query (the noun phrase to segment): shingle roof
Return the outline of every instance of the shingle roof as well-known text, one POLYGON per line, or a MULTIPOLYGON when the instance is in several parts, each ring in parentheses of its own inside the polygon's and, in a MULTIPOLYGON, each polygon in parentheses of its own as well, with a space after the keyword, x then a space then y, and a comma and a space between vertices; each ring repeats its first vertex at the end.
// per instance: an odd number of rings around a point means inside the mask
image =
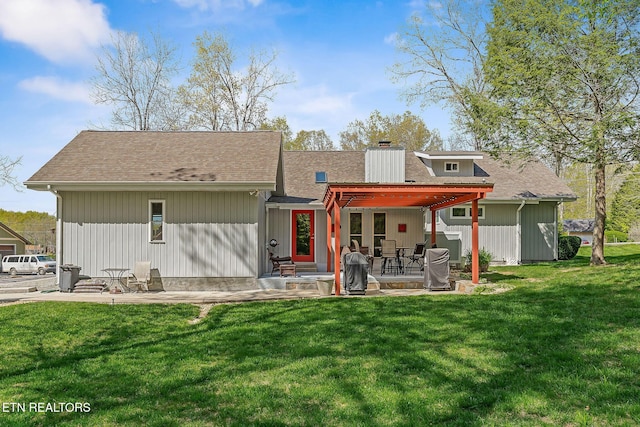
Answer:
MULTIPOLYGON (((487 193, 487 200, 507 200, 531 198, 555 198, 574 199, 575 195, 570 188, 549 169, 538 161, 531 160, 526 162, 517 160, 507 163, 493 159, 487 154, 474 152, 470 154, 483 154, 483 159, 475 160, 476 166, 475 177, 433 177, 419 158, 412 152, 406 152, 405 169, 405 180, 421 184, 437 184, 452 183, 469 184, 486 182, 494 184, 493 192, 487 193)), ((322 200, 327 185, 323 183, 315 183, 315 171, 326 171, 329 183, 355 183, 364 182, 365 172, 365 151, 284 151, 285 189, 287 196, 294 197, 322 200)))
POLYGON ((6 225, 4 223, 0 222, 0 229, 4 230, 7 233, 14 236, 16 238, 26 244, 30 246, 31 242, 16 232, 6 225))
POLYGON ((493 192, 487 194, 487 199, 497 199, 501 200, 510 199, 532 199, 539 198, 572 200, 577 197, 572 190, 546 166, 537 160, 505 159, 498 160, 485 153, 483 159, 475 161, 477 166, 476 175, 488 174, 491 181, 495 183, 493 192))
POLYGON ((182 132, 116 131, 82 131, 26 182, 27 186, 36 183, 93 183, 104 182, 123 183, 139 182, 150 183, 173 182, 246 183, 263 182, 276 183, 281 150, 281 133, 269 131, 241 132, 182 132))
POLYGON ((592 232, 594 228, 595 221, 592 219, 572 219, 568 220, 563 220, 563 229, 567 232, 592 232))

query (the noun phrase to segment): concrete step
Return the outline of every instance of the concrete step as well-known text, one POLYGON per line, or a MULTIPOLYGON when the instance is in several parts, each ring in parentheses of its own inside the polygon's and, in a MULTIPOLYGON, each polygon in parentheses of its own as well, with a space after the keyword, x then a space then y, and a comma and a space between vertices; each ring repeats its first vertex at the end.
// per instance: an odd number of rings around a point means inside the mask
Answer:
POLYGON ((317 266, 317 264, 312 262, 297 262, 295 263, 296 267, 296 272, 316 272, 318 271, 317 266))
POLYGON ((106 289, 106 285, 102 283, 85 283, 79 282, 74 286, 73 293, 101 293, 106 289))

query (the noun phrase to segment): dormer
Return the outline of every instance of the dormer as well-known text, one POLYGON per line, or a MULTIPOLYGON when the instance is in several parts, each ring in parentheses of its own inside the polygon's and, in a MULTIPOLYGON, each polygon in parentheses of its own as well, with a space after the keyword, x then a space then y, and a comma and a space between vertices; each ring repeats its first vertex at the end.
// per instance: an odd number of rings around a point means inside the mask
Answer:
POLYGON ((426 166, 431 176, 442 177, 470 177, 474 176, 474 161, 483 159, 482 153, 472 152, 432 152, 428 153, 418 152, 413 152, 426 166))

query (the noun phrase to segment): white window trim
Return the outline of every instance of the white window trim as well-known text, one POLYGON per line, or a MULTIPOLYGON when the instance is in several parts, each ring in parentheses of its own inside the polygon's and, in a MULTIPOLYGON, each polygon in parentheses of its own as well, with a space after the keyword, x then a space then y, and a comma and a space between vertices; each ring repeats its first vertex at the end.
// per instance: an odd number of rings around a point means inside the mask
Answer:
POLYGON ((148 208, 148 220, 149 218, 148 227, 148 239, 150 243, 165 243, 166 233, 166 201, 162 199, 149 199, 148 208), (153 226, 152 213, 152 204, 159 203, 162 205, 162 240, 152 240, 153 234, 152 230, 153 226))
POLYGON ((444 173, 459 173, 460 169, 459 164, 459 162, 446 162, 444 163, 444 167, 443 169, 444 173), (447 165, 450 165, 454 166, 455 164, 455 167, 450 170, 447 170, 447 165))
MULTIPOLYGON (((449 217, 452 219, 472 219, 472 207, 465 205, 460 205, 458 206, 454 206, 449 208, 449 217), (453 216, 453 209, 464 208, 465 210, 465 216, 453 216)), ((477 219, 485 219, 485 206, 478 206, 479 214, 477 219)))

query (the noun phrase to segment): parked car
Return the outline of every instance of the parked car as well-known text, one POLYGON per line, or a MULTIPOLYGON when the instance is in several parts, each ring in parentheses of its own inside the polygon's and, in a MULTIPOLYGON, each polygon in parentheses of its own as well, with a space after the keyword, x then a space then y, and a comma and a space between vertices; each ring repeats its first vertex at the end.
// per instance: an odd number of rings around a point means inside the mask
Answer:
POLYGON ((56 261, 48 255, 9 255, 2 258, 2 271, 13 275, 18 274, 38 274, 43 275, 49 272, 56 273, 56 261))

